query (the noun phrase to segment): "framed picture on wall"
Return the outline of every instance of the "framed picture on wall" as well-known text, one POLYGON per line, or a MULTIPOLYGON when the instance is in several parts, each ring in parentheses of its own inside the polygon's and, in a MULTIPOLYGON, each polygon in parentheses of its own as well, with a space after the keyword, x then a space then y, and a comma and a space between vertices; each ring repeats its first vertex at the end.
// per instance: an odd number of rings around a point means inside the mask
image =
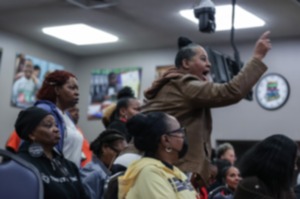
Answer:
POLYGON ((89 91, 90 91, 89 99, 88 112, 87 116, 88 120, 101 119, 106 108, 113 103, 117 101, 116 97, 121 88, 128 86, 134 91, 136 97, 140 97, 140 87, 142 71, 141 67, 132 67, 130 68, 104 69, 98 69, 94 70, 91 74, 90 85, 89 91))
POLYGON ((19 52, 16 56, 15 65, 15 73, 14 73, 12 90, 11 99, 11 106, 21 108, 26 108, 33 105, 35 101, 35 96, 38 90, 41 86, 44 79, 46 75, 53 71, 58 70, 63 70, 64 68, 63 66, 53 63, 47 61, 33 56, 24 54, 19 52))

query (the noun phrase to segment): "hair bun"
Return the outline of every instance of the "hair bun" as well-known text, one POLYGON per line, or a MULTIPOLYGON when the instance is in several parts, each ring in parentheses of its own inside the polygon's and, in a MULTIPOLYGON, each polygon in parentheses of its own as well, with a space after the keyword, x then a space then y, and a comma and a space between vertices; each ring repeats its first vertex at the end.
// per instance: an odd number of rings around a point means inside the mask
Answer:
POLYGON ((152 134, 148 132, 149 127, 149 123, 147 115, 142 114, 138 114, 134 116, 127 122, 127 128, 129 133, 133 136, 134 140, 134 144, 137 149, 143 151, 152 151, 152 143, 148 143, 149 138, 147 137, 152 134))
POLYGON ((158 148, 158 146, 160 142, 160 138, 167 130, 167 121, 166 123, 167 116, 165 113, 161 112, 151 112, 143 114, 138 114, 132 117, 127 123, 127 127, 128 131, 134 138, 134 144, 137 149, 141 151, 144 151, 146 155, 154 154, 158 148))
POLYGON ((143 132, 146 126, 148 126, 147 122, 148 124, 147 116, 143 114, 138 114, 134 116, 127 122, 127 127, 129 133, 134 137, 140 136, 143 132))
POLYGON ((185 37, 182 37, 182 36, 178 38, 177 44, 179 49, 183 48, 183 47, 187 46, 192 43, 193 43, 191 40, 185 37))
POLYGON ((117 95, 117 99, 126 98, 134 98, 134 92, 131 87, 127 86, 124 87, 119 91, 117 95))

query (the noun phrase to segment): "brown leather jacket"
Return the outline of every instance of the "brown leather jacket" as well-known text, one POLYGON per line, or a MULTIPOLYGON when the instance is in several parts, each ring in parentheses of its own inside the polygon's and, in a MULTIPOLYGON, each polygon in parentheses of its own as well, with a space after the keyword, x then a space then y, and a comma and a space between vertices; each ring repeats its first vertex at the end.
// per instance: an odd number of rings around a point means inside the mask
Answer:
POLYGON ((143 112, 162 111, 174 116, 178 119, 181 125, 187 129, 187 133, 189 148, 187 155, 178 162, 177 166, 184 172, 194 172, 199 174, 206 184, 209 178, 209 169, 211 150, 211 141, 212 121, 210 108, 225 106, 236 103, 242 99, 251 89, 268 68, 259 60, 254 58, 245 65, 238 75, 235 76, 230 82, 222 84, 201 81, 198 77, 184 72, 174 68, 166 72, 162 78, 155 81, 150 89, 145 91, 146 103, 143 108, 143 112))

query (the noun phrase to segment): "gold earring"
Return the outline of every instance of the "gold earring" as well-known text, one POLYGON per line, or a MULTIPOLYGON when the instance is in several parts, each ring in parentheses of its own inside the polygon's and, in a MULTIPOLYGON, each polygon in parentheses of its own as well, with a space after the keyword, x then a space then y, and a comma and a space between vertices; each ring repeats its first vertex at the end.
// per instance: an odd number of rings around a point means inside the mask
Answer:
POLYGON ((165 150, 167 153, 171 153, 173 149, 170 147, 166 147, 165 150))

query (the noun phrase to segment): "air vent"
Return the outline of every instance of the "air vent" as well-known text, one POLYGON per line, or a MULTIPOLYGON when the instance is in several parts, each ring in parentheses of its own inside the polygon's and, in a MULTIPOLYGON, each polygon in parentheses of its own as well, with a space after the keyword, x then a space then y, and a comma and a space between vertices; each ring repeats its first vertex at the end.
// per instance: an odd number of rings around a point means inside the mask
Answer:
POLYGON ((67 0, 67 2, 85 9, 98 9, 105 8, 109 7, 114 6, 120 1, 118 0, 67 0))

